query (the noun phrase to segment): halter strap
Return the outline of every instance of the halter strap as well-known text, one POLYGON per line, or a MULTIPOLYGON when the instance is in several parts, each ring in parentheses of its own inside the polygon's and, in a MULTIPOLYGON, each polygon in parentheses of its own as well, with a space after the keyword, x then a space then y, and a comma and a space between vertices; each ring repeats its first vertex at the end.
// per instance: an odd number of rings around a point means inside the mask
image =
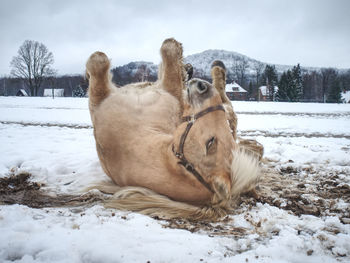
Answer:
POLYGON ((215 111, 220 110, 225 112, 223 105, 219 104, 221 105, 212 106, 205 109, 193 115, 188 116, 184 116, 182 119, 183 122, 188 122, 186 128, 184 132, 181 136, 179 146, 179 152, 175 151, 175 149, 174 144, 172 148, 172 149, 175 155, 179 160, 179 164, 183 166, 188 171, 194 175, 200 183, 206 187, 210 192, 215 193, 211 186, 205 181, 198 171, 194 168, 193 164, 189 162, 186 158, 184 154, 184 145, 188 134, 193 125, 196 120, 211 112, 215 111))
POLYGON ((220 104, 218 105, 209 107, 199 112, 194 115, 190 115, 182 117, 182 122, 188 122, 192 121, 193 122, 197 119, 198 119, 206 114, 217 110, 221 110, 225 112, 225 110, 222 104, 220 104))

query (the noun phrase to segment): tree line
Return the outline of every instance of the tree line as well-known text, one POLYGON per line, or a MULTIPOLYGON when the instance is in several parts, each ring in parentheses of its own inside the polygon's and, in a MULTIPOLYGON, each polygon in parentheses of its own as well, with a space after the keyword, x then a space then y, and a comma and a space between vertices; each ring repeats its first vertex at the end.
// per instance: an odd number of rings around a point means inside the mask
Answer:
POLYGON ((244 57, 242 59, 235 61, 231 75, 228 75, 228 81, 235 81, 248 91, 248 97, 252 100, 259 100, 260 92, 258 87, 266 86, 268 100, 273 101, 298 102, 320 102, 341 103, 341 92, 350 90, 350 70, 341 72, 333 68, 323 68, 319 70, 306 70, 301 68, 300 63, 278 75, 275 65, 266 65, 260 62, 255 62, 253 66, 253 74, 248 74, 247 70, 249 67, 248 62, 244 57))
MULTIPOLYGON (((36 92, 37 96, 44 96, 44 90, 49 90, 51 95, 52 89, 60 89, 64 91, 64 96, 81 97, 87 96, 86 95, 88 87, 88 83, 84 76, 80 75, 64 75, 60 76, 56 76, 53 78, 43 79, 41 85, 36 92)), ((0 78, 0 96, 22 96, 22 91, 24 90, 28 96, 32 96, 29 89, 26 85, 25 81, 21 78, 8 77, 0 78)))
MULTIPOLYGON (((257 61, 250 65, 247 58, 243 57, 235 60, 232 68, 227 75, 227 82, 235 81, 243 87, 248 93, 248 99, 253 100, 260 100, 260 92, 259 87, 266 86, 266 93, 267 100, 276 101, 299 102, 297 101, 320 102, 333 102, 337 103, 341 102, 341 91, 350 90, 350 70, 344 72, 340 72, 336 69, 332 68, 323 68, 320 70, 309 71, 301 68, 300 63, 278 75, 274 65, 266 65, 257 61)), ((64 89, 66 96, 72 96, 81 97, 86 96, 88 85, 87 81, 84 76, 80 75, 70 76, 57 76, 57 72, 52 66, 54 62, 53 54, 48 49, 45 45, 36 41, 26 40, 19 48, 17 55, 13 57, 11 64, 11 78, 0 78, 0 95, 16 95, 17 90, 21 89, 25 89, 29 96, 43 96, 43 90, 47 88, 56 89, 64 89)), ((120 86, 139 81, 155 81, 157 78, 157 66, 151 63, 143 62, 132 62, 126 65, 112 69, 113 81, 120 86)), ((206 76, 195 71, 193 76, 205 79, 210 81, 210 76, 206 76)))

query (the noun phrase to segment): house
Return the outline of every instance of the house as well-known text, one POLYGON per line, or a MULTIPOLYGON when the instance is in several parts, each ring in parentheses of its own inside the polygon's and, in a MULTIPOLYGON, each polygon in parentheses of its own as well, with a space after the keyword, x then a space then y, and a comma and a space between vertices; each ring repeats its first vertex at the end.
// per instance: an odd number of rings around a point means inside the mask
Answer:
POLYGON ((65 97, 65 94, 64 89, 55 89, 48 88, 44 89, 44 91, 43 96, 46 97, 65 97))
POLYGON ((16 94, 16 96, 28 96, 28 93, 24 90, 26 89, 19 89, 16 94))
POLYGON ((248 94, 246 90, 242 88, 239 84, 233 81, 232 83, 226 84, 225 90, 226 92, 227 97, 231 100, 237 100, 242 101, 247 100, 247 96, 248 94))
MULTIPOLYGON (((262 86, 260 87, 259 88, 258 101, 268 101, 272 100, 269 98, 271 97, 269 93, 270 93, 268 87, 266 86, 262 86)), ((272 95, 273 97, 273 102, 275 97, 275 96, 278 91, 278 86, 274 86, 274 94, 272 95)))

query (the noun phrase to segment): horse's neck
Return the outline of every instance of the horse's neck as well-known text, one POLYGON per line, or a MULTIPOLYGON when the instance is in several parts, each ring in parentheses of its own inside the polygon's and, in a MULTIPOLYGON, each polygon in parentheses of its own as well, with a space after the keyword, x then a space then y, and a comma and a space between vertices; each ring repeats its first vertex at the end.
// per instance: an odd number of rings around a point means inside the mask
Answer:
POLYGON ((167 186, 169 187, 167 195, 172 198, 179 200, 190 201, 194 203, 202 203, 210 200, 211 194, 193 175, 185 170, 179 163, 179 159, 175 155, 173 151, 173 147, 174 141, 170 141, 172 142, 164 145, 166 160, 165 160, 168 173, 168 182, 167 186))

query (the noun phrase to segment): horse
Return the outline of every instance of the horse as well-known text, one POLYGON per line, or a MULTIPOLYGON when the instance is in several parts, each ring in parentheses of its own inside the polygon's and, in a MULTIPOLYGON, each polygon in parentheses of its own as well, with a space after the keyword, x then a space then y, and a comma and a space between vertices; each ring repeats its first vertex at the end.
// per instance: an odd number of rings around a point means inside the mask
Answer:
POLYGON ((89 80, 89 106, 98 156, 103 169, 113 182, 92 187, 114 195, 104 203, 106 207, 135 211, 152 216, 156 215, 166 218, 186 218, 195 220, 219 218, 226 214, 231 205, 242 192, 250 190, 255 186, 259 172, 258 158, 241 147, 232 137, 227 110, 223 105, 223 101, 218 90, 222 89, 226 75, 223 63, 213 63, 211 72, 213 84, 203 80, 186 76, 186 72, 183 60, 183 51, 182 44, 171 38, 164 41, 160 50, 162 60, 159 67, 158 80, 153 83, 148 82, 134 83, 117 88, 111 81, 109 58, 102 52, 96 52, 91 55, 86 64, 86 73, 89 80))

